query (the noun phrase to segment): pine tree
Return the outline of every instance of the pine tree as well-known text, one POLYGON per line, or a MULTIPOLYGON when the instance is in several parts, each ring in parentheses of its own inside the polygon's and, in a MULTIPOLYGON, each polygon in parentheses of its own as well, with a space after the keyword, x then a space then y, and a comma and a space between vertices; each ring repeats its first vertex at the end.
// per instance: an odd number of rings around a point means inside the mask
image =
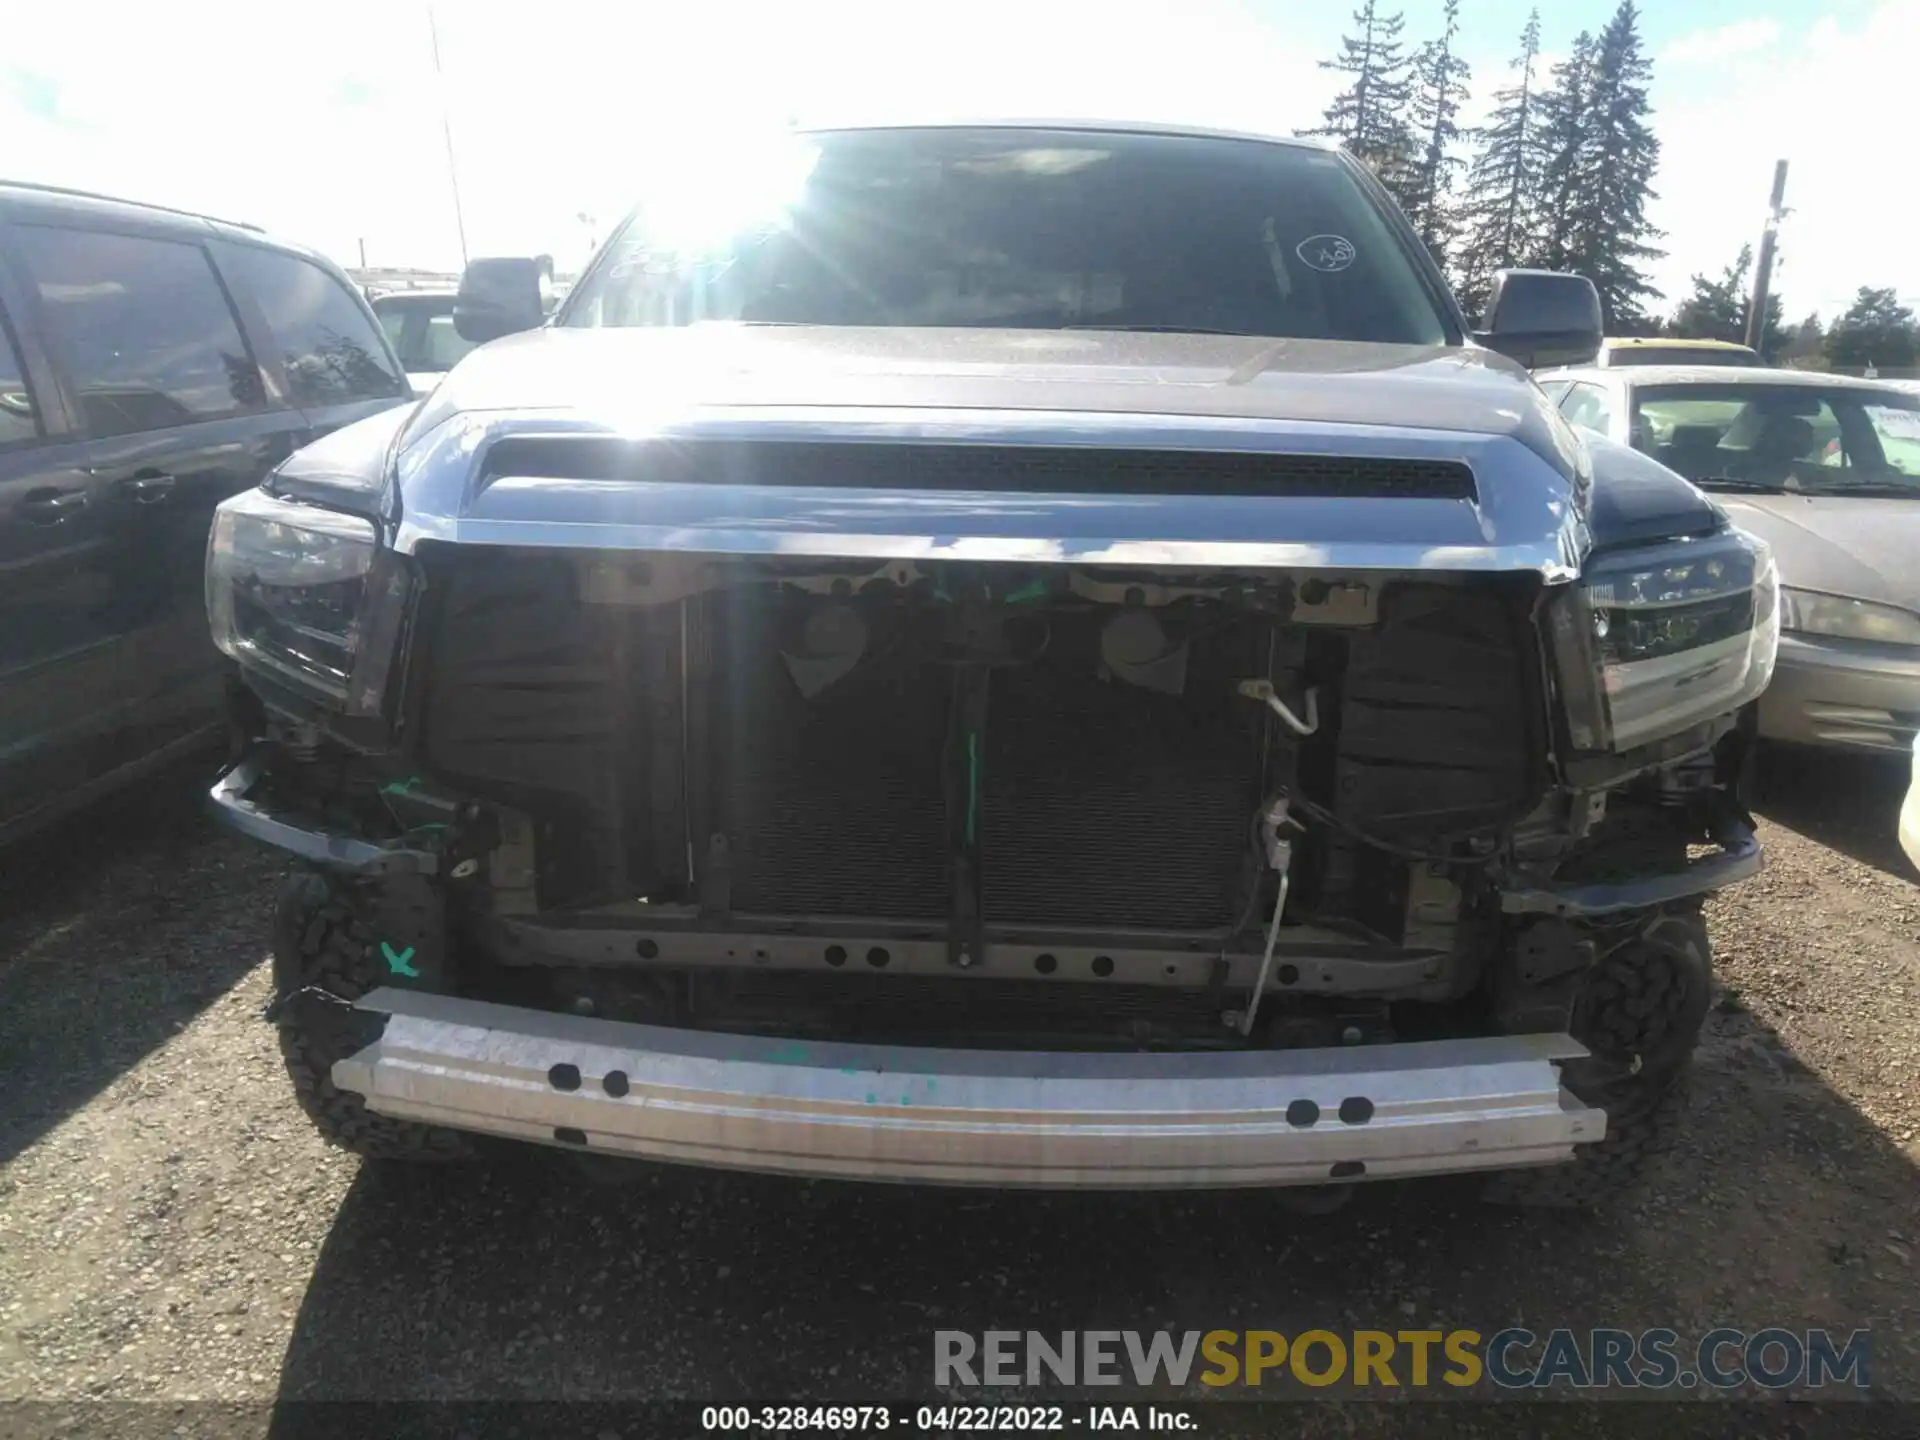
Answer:
POLYGON ((1753 259, 1751 246, 1743 246, 1735 262, 1716 280, 1698 272, 1691 277, 1692 293, 1680 303, 1668 323, 1667 333, 1679 338, 1697 338, 1739 342, 1743 340, 1747 305, 1747 287, 1753 259))
POLYGON ((1542 106, 1535 69, 1540 47, 1539 11, 1532 11, 1521 37, 1521 50, 1511 66, 1512 83, 1495 92, 1493 109, 1487 124, 1475 134, 1480 147, 1468 173, 1462 212, 1463 232, 1458 254, 1461 298, 1469 313, 1477 315, 1483 307, 1494 270, 1531 262, 1537 245, 1539 186, 1543 165, 1542 106))
POLYGON ((1596 48, 1592 33, 1583 30, 1576 38, 1567 58, 1552 68, 1552 86, 1539 98, 1541 170, 1537 173, 1533 201, 1535 227, 1530 262, 1546 268, 1563 269, 1572 265, 1575 242, 1574 207, 1586 179, 1588 119, 1592 105, 1596 48))
MULTIPOLYGON (((1752 247, 1743 246, 1734 264, 1728 267, 1717 280, 1700 273, 1691 277, 1692 293, 1678 306, 1665 327, 1666 333, 1679 338, 1700 338, 1745 343, 1751 300, 1750 279, 1753 261, 1752 247)), ((1783 302, 1777 293, 1770 293, 1759 348, 1764 357, 1777 358, 1791 338, 1784 324, 1783 302)))
POLYGON ((1578 211, 1579 269, 1593 281, 1600 297, 1603 319, 1609 333, 1630 334, 1650 328, 1644 303, 1660 294, 1647 278, 1642 266, 1665 253, 1649 243, 1661 235, 1646 216, 1661 147, 1651 127, 1648 88, 1652 66, 1642 47, 1633 0, 1623 0, 1599 39, 1594 66, 1585 174, 1590 182, 1578 211))
POLYGON ((1920 324, 1911 308, 1901 305, 1893 288, 1860 287, 1850 308, 1834 321, 1826 335, 1826 357, 1835 369, 1859 369, 1869 366, 1911 367, 1920 356, 1920 324))
POLYGON ((1458 30, 1458 0, 1445 0, 1442 35, 1421 45, 1413 57, 1410 114, 1417 149, 1401 187, 1401 200, 1412 222, 1438 263, 1445 265, 1459 230, 1455 181, 1465 162, 1456 152, 1460 137, 1458 115, 1469 97, 1470 66, 1455 52, 1458 30))
POLYGON ((1349 152, 1369 165, 1391 189, 1403 181, 1413 147, 1407 112, 1410 96, 1409 60, 1402 52, 1403 14, 1380 14, 1375 0, 1363 0, 1363 7, 1351 16, 1359 34, 1343 37, 1340 57, 1320 65, 1353 77, 1351 83, 1324 112, 1324 126, 1313 133, 1337 137, 1349 152))
POLYGON ((1787 333, 1785 342, 1775 356, 1776 363, 1791 368, 1825 369, 1828 363, 1825 357, 1825 330, 1817 313, 1809 313, 1800 323, 1787 333))
POLYGON ((1646 215, 1660 145, 1651 128, 1648 91, 1651 63, 1642 51, 1633 0, 1623 0, 1597 41, 1583 31, 1568 60, 1555 69, 1555 87, 1544 99, 1548 159, 1541 193, 1543 214, 1541 264, 1586 274, 1597 288, 1607 334, 1640 334, 1654 327, 1644 303, 1660 294, 1645 277, 1642 265, 1664 253, 1648 243, 1660 235, 1646 215))

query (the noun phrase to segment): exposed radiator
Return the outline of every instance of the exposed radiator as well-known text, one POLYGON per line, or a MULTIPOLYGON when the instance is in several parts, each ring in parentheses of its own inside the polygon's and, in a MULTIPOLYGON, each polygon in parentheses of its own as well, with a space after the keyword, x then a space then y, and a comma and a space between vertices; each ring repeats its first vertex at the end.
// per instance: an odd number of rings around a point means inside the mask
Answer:
POLYGON ((1062 616, 1042 663, 995 673, 989 712, 982 826, 984 912, 989 923, 1210 930, 1230 925, 1258 794, 1261 711, 1232 695, 1232 676, 1264 673, 1264 658, 1248 640, 1265 627, 1247 625, 1194 642, 1185 694, 1176 697, 1097 678, 1097 618, 1062 616))
POLYGON ((950 673, 910 647, 869 663, 814 700, 804 700, 779 661, 771 626, 732 624, 714 681, 715 711, 711 760, 718 787, 716 818, 732 849, 730 908, 735 911, 863 916, 944 922, 950 908, 941 752, 947 729, 950 673))
MULTIPOLYGON (((1259 783, 1260 711, 1232 695, 1232 675, 1258 672, 1261 626, 1242 626, 1197 643, 1186 696, 1155 693, 1098 677, 1097 623, 1091 616, 1055 616, 1045 653, 1033 662, 992 672, 978 812, 985 923, 1215 930, 1231 924, 1259 783)), ((719 731, 720 816, 734 848, 731 908, 737 911, 877 916, 944 923, 951 908, 942 756, 949 739, 952 669, 930 661, 932 645, 903 644, 812 701, 801 699, 765 638, 772 626, 736 629, 725 682, 727 716, 719 731)))

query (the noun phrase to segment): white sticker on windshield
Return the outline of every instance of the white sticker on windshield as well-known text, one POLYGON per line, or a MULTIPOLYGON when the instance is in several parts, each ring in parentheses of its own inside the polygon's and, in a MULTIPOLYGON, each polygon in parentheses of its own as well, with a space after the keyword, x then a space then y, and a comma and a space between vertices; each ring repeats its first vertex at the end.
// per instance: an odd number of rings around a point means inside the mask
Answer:
POLYGON ((1336 273, 1350 267, 1357 255, 1353 243, 1344 237, 1330 234, 1309 236, 1295 247, 1296 253, 1303 263, 1318 271, 1336 273))
POLYGON ((1883 435, 1894 438, 1920 441, 1920 411, 1886 406, 1869 405, 1865 408, 1876 429, 1883 435))

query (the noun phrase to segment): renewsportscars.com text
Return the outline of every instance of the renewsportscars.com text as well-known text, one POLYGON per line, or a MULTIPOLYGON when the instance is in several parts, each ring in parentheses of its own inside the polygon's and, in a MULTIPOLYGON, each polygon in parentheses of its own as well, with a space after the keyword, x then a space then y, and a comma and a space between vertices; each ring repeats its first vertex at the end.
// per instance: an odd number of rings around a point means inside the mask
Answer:
POLYGON ((1556 1329, 1540 1334, 1514 1327, 1484 1335, 1475 1330, 1237 1331, 937 1331, 934 1335, 934 1382, 941 1386, 1185 1386, 1193 1380, 1210 1387, 1278 1386, 1396 1388, 1496 1386, 1505 1389, 1732 1389, 1751 1384, 1774 1390, 1846 1386, 1864 1390, 1870 1383, 1870 1334, 1773 1328, 1750 1332, 1720 1327, 1689 1341, 1672 1329, 1556 1329))

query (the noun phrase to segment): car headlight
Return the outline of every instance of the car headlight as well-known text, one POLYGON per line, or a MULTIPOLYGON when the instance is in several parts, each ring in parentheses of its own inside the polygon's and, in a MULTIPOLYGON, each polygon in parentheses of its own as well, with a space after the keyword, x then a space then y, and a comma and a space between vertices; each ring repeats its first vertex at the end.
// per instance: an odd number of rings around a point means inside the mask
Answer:
POLYGON ((1906 646, 1920 646, 1920 616, 1896 607, 1789 587, 1782 587, 1782 629, 1793 632, 1906 646))
POLYGON ((209 540, 205 596, 215 645, 242 665, 326 707, 359 716, 380 713, 394 638, 408 598, 410 572, 399 558, 381 548, 371 521, 316 506, 287 501, 257 490, 230 498, 217 508, 209 540))
POLYGON ((1551 611, 1554 648, 1573 749, 1628 751, 1734 710, 1758 696, 1772 677, 1781 621, 1771 548, 1752 536, 1731 530, 1703 539, 1674 542, 1597 557, 1551 611))

